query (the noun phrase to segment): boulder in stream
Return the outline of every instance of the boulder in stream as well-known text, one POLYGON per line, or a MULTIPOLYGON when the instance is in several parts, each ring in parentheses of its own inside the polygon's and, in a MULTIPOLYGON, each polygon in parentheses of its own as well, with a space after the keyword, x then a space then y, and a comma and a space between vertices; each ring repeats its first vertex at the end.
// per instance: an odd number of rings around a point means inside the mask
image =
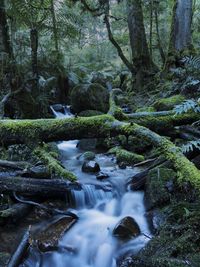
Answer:
POLYGON ((137 223, 132 217, 128 216, 119 221, 117 225, 115 227, 113 231, 113 235, 118 238, 124 240, 130 239, 134 237, 136 237, 140 235, 140 229, 137 223))
POLYGON ((109 175, 108 174, 103 172, 99 172, 96 176, 97 179, 99 180, 103 180, 109 178, 109 175))
POLYGON ((85 152, 79 156, 79 159, 81 160, 88 161, 96 159, 95 158, 95 153, 91 151, 87 151, 85 152))
POLYGON ((82 167, 82 171, 88 173, 96 173, 100 171, 100 167, 98 163, 95 161, 88 161, 84 162, 82 167))

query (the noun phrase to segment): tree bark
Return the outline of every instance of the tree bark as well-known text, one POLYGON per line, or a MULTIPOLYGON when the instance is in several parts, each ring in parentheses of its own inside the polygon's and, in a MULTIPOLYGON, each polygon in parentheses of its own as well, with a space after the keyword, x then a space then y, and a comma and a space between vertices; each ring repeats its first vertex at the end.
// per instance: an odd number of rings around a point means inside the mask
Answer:
POLYGON ((32 67, 32 69, 33 77, 38 78, 38 30, 36 28, 32 28, 30 31, 31 50, 32 67))
POLYGON ((139 0, 128 0, 127 2, 128 16, 128 24, 130 36, 130 42, 132 51, 132 55, 133 61, 135 66, 140 66, 140 64, 145 64, 146 69, 151 67, 151 59, 149 53, 146 37, 143 19, 143 14, 141 1, 139 0))
POLYGON ((180 56, 180 53, 186 52, 190 52, 192 48, 192 35, 191 31, 192 17, 192 0, 174 0, 173 15, 172 13, 171 31, 169 45, 168 54, 165 69, 167 69, 175 64, 177 60, 180 56))
POLYGON ((4 0, 0 0, 0 52, 3 52, 8 54, 11 59, 12 55, 12 50, 10 42, 9 32, 7 20, 6 13, 5 1, 4 0))
POLYGON ((157 42, 160 55, 161 58, 164 65, 166 58, 165 53, 163 49, 160 37, 159 29, 158 14, 158 8, 159 2, 158 2, 154 4, 156 5, 155 8, 154 14, 155 18, 156 33, 157 37, 157 42))

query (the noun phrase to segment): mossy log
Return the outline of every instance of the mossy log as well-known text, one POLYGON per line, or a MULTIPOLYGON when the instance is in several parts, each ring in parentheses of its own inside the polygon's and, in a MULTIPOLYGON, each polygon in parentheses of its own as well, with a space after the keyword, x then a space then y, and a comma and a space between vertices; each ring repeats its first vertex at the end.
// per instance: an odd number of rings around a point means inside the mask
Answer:
POLYGON ((61 178, 64 178, 72 182, 76 181, 77 179, 77 177, 71 172, 64 168, 60 162, 54 157, 53 152, 50 152, 46 151, 44 147, 37 147, 34 151, 34 152, 38 157, 40 159, 44 162, 48 169, 51 174, 55 174, 57 176, 61 178))
POLYGON ((0 224, 4 224, 8 222, 9 221, 15 222, 19 220, 23 217, 24 217, 28 214, 31 209, 30 205, 22 203, 16 203, 18 204, 13 204, 10 208, 3 210, 0 211, 0 224))
POLYGON ((64 180, 58 179, 34 179, 30 178, 10 177, 2 177, 1 175, 0 180, 0 193, 11 194, 14 192, 18 193, 22 193, 28 195, 38 195, 44 197, 66 197, 66 195, 69 191, 70 190, 75 188, 79 186, 76 184, 70 183, 64 180))
POLYGON ((160 148, 162 154, 173 163, 174 167, 178 173, 179 181, 190 181, 195 186, 200 189, 200 171, 182 154, 180 149, 167 139, 144 127, 137 124, 121 122, 116 120, 111 115, 103 115, 89 118, 77 118, 58 120, 35 120, 11 122, 7 121, 3 123, 3 127, 0 126, 0 132, 1 140, 5 142, 23 141, 32 139, 40 141, 49 141, 70 140, 86 138, 106 137, 110 136, 123 135, 129 136, 132 135, 148 141, 160 148), (13 126, 14 130, 11 130, 13 126))

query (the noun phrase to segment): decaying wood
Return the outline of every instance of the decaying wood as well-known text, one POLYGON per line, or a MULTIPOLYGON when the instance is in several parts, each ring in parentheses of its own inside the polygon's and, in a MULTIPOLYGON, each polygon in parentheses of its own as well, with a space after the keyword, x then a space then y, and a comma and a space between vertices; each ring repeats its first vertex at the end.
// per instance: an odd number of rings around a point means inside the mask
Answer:
POLYGON ((0 223, 3 224, 7 223, 9 221, 15 222, 19 220, 27 215, 31 209, 31 206, 27 204, 23 203, 16 203, 18 204, 13 204, 10 208, 3 210, 0 211, 0 223))
POLYGON ((9 168, 17 170, 23 170, 28 167, 29 167, 33 166, 29 163, 27 162, 14 161, 0 160, 0 167, 7 168, 9 168))
POLYGON ((18 267, 21 262, 21 261, 29 246, 30 230, 30 226, 26 232, 25 232, 21 241, 19 245, 18 246, 17 250, 15 252, 12 256, 8 264, 8 267, 18 267))

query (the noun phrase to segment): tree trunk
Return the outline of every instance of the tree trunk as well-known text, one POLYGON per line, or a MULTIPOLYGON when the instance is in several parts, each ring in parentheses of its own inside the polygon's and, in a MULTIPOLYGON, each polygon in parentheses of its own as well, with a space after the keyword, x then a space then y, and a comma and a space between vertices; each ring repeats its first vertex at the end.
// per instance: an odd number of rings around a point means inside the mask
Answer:
POLYGON ((181 53, 186 52, 184 51, 189 52, 192 48, 192 35, 191 31, 192 17, 192 0, 174 0, 173 15, 172 14, 171 31, 169 45, 168 56, 166 64, 167 69, 175 64, 177 59, 179 58, 181 53))
POLYGON ((32 28, 30 31, 31 50, 32 67, 32 71, 33 75, 34 78, 38 78, 38 32, 36 28, 32 28))
POLYGON ((10 44, 10 40, 8 27, 6 15, 6 11, 5 2, 4 0, 0 0, 0 52, 4 52, 8 54, 10 58, 11 56, 12 58, 12 49, 10 44))
POLYGON ((145 73, 146 71, 150 71, 152 67, 152 61, 150 56, 146 38, 145 30, 144 26, 143 17, 142 5, 140 0, 127 0, 128 25, 130 38, 130 43, 132 52, 132 56, 133 64, 136 70, 136 82, 135 87, 139 89, 143 86, 144 82, 145 73))
POLYGON ((156 33, 157 37, 157 43, 161 59, 162 59, 163 65, 165 62, 166 58, 165 53, 162 46, 160 36, 159 29, 158 14, 158 7, 159 3, 155 3, 156 6, 155 7, 154 15, 155 17, 156 33))
POLYGON ((55 46, 55 50, 57 54, 57 58, 58 57, 59 51, 58 36, 57 27, 56 15, 55 13, 54 0, 51 0, 51 13, 52 17, 53 29, 54 38, 55 46))

